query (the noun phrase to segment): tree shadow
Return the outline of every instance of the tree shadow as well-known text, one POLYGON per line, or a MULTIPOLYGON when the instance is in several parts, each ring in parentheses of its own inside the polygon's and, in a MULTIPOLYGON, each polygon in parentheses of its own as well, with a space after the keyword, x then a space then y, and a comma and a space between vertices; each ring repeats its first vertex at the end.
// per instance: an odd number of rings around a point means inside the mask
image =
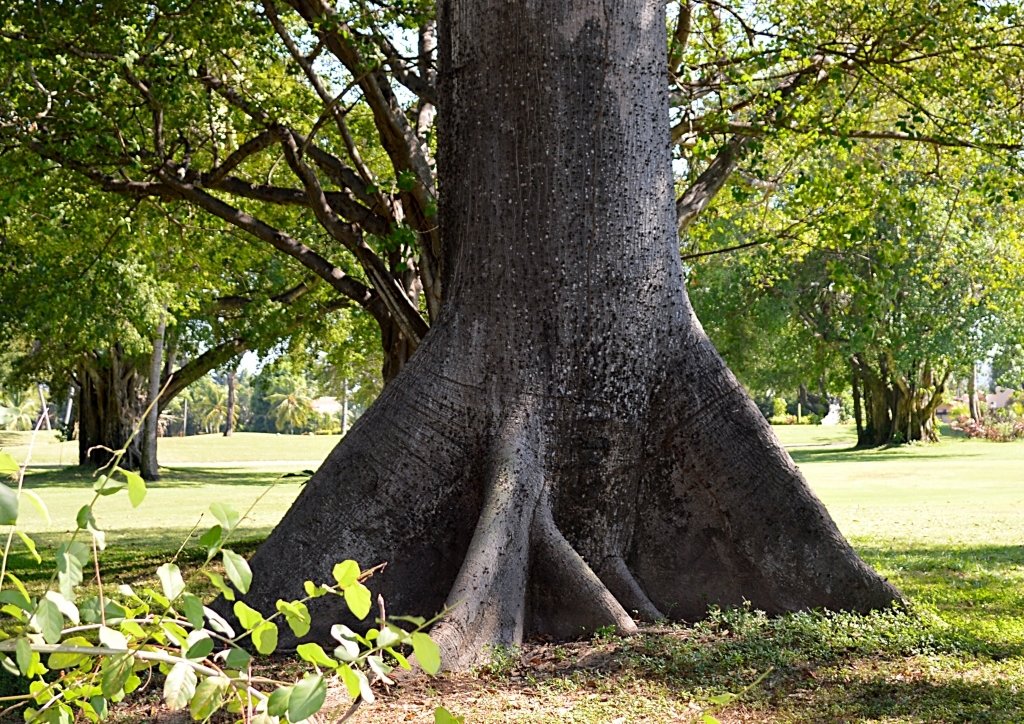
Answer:
MULTIPOLYGON (((821 449, 791 448, 786 450, 797 464, 810 463, 841 462, 845 463, 895 461, 909 461, 943 459, 950 459, 950 453, 920 453, 916 449, 910 452, 905 448, 897 446, 878 448, 861 448, 853 446, 840 448, 833 447, 821 449)), ((978 457, 981 453, 972 453, 957 451, 956 458, 978 457)))
MULTIPOLYGON (((197 487, 210 485, 249 486, 266 487, 275 484, 296 484, 304 482, 308 477, 309 471, 297 465, 292 472, 269 471, 241 466, 234 468, 200 467, 161 467, 161 479, 148 484, 156 488, 174 488, 197 487)), ((56 467, 38 466, 27 470, 24 486, 31 489, 46 488, 91 488, 97 478, 93 469, 78 467, 56 467)))
MULTIPOLYGON (((98 555, 104 583, 131 583, 146 581, 157 586, 155 572, 158 567, 167 562, 177 553, 176 562, 186 574, 206 561, 207 549, 198 543, 198 533, 188 528, 155 528, 144 530, 107 531, 107 548, 98 555)), ((19 547, 11 550, 8 568, 32 590, 36 588, 35 584, 46 583, 53 575, 56 548, 70 539, 67 532, 52 533, 33 533, 32 537, 42 558, 42 563, 36 563, 27 551, 19 547)), ((237 536, 226 546, 245 557, 249 556, 271 531, 267 526, 239 529, 237 536)), ((205 578, 201 576, 196 580, 202 585, 206 584, 205 578)))
POLYGON ((898 720, 902 721, 987 722, 1019 722, 1024 720, 1024 691, 1008 682, 991 683, 960 680, 937 681, 914 677, 909 680, 895 680, 882 673, 860 679, 851 676, 829 677, 810 686, 783 686, 771 696, 786 708, 799 704, 821 713, 822 721, 898 720))

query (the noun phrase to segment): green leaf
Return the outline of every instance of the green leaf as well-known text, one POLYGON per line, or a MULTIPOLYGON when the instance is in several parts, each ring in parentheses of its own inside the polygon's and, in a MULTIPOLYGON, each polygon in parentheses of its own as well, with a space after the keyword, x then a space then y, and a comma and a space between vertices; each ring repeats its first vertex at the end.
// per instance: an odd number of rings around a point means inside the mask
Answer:
POLYGON ((388 648, 404 641, 409 636, 405 632, 388 625, 381 629, 377 637, 376 642, 377 646, 384 648, 388 648))
POLYGON ((264 655, 268 655, 274 652, 277 646, 278 640, 278 626, 273 622, 265 621, 252 630, 252 638, 255 646, 258 652, 264 655))
POLYGON ((219 550, 219 546, 223 536, 223 532, 220 525, 216 525, 211 528, 199 538, 198 543, 207 548, 207 553, 208 557, 212 557, 219 550))
POLYGON ((704 724, 720 724, 720 720, 708 713, 703 713, 700 720, 704 724))
POLYGON ((33 504, 43 519, 47 524, 51 524, 51 518, 47 507, 41 497, 32 490, 23 489, 20 495, 27 497, 33 504))
POLYGON ((108 702, 104 697, 98 695, 90 697, 89 701, 89 705, 100 720, 105 719, 108 713, 108 702))
POLYGON ((55 602, 43 597, 38 603, 35 614, 32 618, 47 644, 55 644, 59 642, 63 626, 63 617, 55 602))
POLYGON ((349 664, 345 664, 338 668, 338 672, 349 694, 353 698, 360 696, 360 682, 354 671, 349 664))
MULTIPOLYGON (((47 663, 48 667, 52 670, 70 669, 76 667, 84 661, 88 660, 90 657, 84 654, 59 652, 51 654, 48 658, 47 663)), ((76 636, 64 640, 62 643, 68 646, 91 646, 92 642, 85 638, 80 636, 76 636)))
POLYGON ((289 686, 285 686, 277 689, 269 696, 267 707, 267 713, 273 716, 285 716, 288 711, 289 700, 292 692, 293 687, 289 686))
POLYGON ((69 600, 74 599, 74 587, 81 583, 83 579, 84 565, 89 561, 90 555, 89 549, 83 544, 78 541, 60 545, 56 553, 56 560, 58 572, 58 580, 61 592, 69 600))
POLYGON ((198 686, 190 703, 190 712, 193 719, 199 721, 208 719, 211 715, 219 709, 224 700, 230 682, 227 678, 220 676, 205 678, 198 686))
POLYGON ((91 524, 95 524, 95 520, 92 507, 91 505, 84 505, 79 510, 76 516, 76 521, 78 528, 83 529, 87 528, 91 524))
POLYGON ((186 592, 182 594, 181 603, 181 609, 185 616, 195 629, 200 629, 204 627, 205 620, 202 601, 196 596, 190 593, 186 592))
POLYGON ((184 657, 191 660, 196 660, 200 661, 204 659, 212 653, 214 646, 214 641, 209 636, 205 636, 195 641, 188 649, 184 657))
POLYGON ((20 467, 13 457, 9 453, 0 451, 0 476, 16 478, 19 475, 20 467))
POLYGON ((428 673, 432 675, 439 672, 441 665, 440 651, 438 646, 427 634, 420 632, 416 632, 411 635, 413 649, 416 658, 420 666, 428 673))
POLYGON ((289 698, 287 713, 288 719, 293 722, 297 722, 307 719, 320 710, 326 698, 327 688, 326 683, 321 675, 317 674, 307 677, 295 684, 289 698))
POLYGON ((300 657, 304 660, 319 666, 327 667, 333 669, 338 666, 338 662, 328 656, 321 646, 315 643, 307 643, 298 645, 296 651, 300 657))
POLYGON ((44 598, 50 601, 57 606, 58 610, 74 624, 77 625, 80 623, 80 614, 78 608, 73 602, 68 600, 59 593, 55 591, 48 591, 44 594, 44 598))
POLYGON ((128 641, 124 634, 105 625, 101 625, 98 631, 98 636, 102 645, 113 649, 128 649, 128 641))
POLYGON ((101 495, 106 496, 114 494, 128 486, 126 481, 104 475, 100 475, 93 485, 93 490, 101 495))
POLYGON ((227 585, 222 576, 215 572, 204 570, 203 572, 226 600, 231 601, 235 601, 235 592, 227 585))
POLYGON ((371 607, 371 595, 369 590, 362 584, 357 582, 345 588, 344 593, 345 600, 351 612, 360 620, 365 619, 369 612, 371 607))
POLYGON ((304 590, 307 595, 312 598, 318 598, 327 594, 329 590, 324 586, 319 586, 308 580, 304 582, 304 590))
POLYGON ((722 694, 710 697, 709 702, 716 705, 722 706, 730 704, 737 698, 736 694, 726 692, 722 694))
POLYGON ((18 529, 17 534, 37 564, 41 563, 42 559, 37 550, 35 543, 32 538, 18 529))
POLYGON ((183 662, 178 662, 172 667, 165 680, 163 691, 163 698, 168 708, 173 711, 184 708, 196 692, 196 688, 198 679, 196 673, 191 666, 183 662))
POLYGON ((214 502, 210 507, 210 512, 217 520, 225 531, 232 531, 237 525, 240 519, 240 515, 235 509, 228 505, 218 502, 214 502))
POLYGON ((357 563, 353 560, 346 560, 335 565, 333 569, 332 573, 340 588, 344 589, 356 582, 361 572, 357 563))
POLYGON ((222 557, 226 573, 232 584, 243 594, 247 593, 250 587, 252 579, 252 572, 246 560, 236 553, 228 549, 222 550, 222 557))
POLYGON ((17 493, 4 483, 0 483, 0 525, 14 525, 18 517, 19 505, 17 493))
POLYGON ((15 651, 18 667, 22 675, 28 677, 32 666, 33 653, 30 642, 27 638, 17 638, 15 651))
POLYGON ((457 717, 454 715, 444 707, 437 707, 434 712, 434 720, 435 724, 464 724, 466 718, 462 717, 457 717))
POLYGON ((185 584, 178 566, 172 563, 165 563, 158 568, 156 572, 161 583, 163 592, 166 598, 170 601, 174 601, 185 589, 185 584))
POLYGON ((411 665, 407 658, 395 649, 391 648, 387 648, 386 651, 393 657, 400 667, 406 670, 411 670, 411 665))
POLYGON ((119 470, 125 478, 127 482, 129 500, 133 508, 137 508, 145 499, 147 492, 147 487, 143 478, 137 473, 125 470, 119 468, 119 470))
POLYGON ((0 603, 12 604, 23 611, 30 612, 33 608, 31 601, 25 594, 20 591, 14 590, 5 590, 0 593, 0 603))
POLYGON ((283 613, 289 626, 297 638, 305 635, 309 632, 311 624, 311 616, 305 604, 300 601, 286 602, 280 599, 276 603, 277 611, 283 613))
POLYGON ((246 630, 251 630, 265 621, 261 613, 250 607, 242 601, 236 601, 233 606, 233 611, 241 626, 246 630))
POLYGON ((131 653, 125 653, 105 659, 102 665, 101 688, 102 694, 108 698, 114 698, 121 694, 124 689, 133 669, 133 657, 131 653))
POLYGON ((241 648, 234 647, 228 651, 225 661, 226 668, 242 671, 246 670, 252 658, 250 654, 241 648))

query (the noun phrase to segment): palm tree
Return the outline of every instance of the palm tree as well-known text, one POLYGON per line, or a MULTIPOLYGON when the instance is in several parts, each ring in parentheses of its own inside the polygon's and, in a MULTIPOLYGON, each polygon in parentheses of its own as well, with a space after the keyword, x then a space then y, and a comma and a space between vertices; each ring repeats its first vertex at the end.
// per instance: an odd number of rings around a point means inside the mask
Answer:
POLYGON ((193 412, 203 429, 207 432, 217 431, 226 418, 227 410, 227 394, 225 388, 214 381, 209 375, 197 381, 194 385, 192 392, 192 400, 193 412))
POLYGON ((31 430, 39 416, 40 407, 38 398, 30 391, 6 393, 0 399, 0 425, 6 430, 31 430))
MULTIPOLYGON (((283 385, 278 387, 278 391, 266 397, 270 405, 270 412, 273 417, 275 428, 278 432, 287 432, 292 433, 306 425, 314 415, 312 400, 306 392, 303 385, 296 384, 290 389, 282 389, 283 385)), ((282 382, 293 382, 290 380, 282 380, 282 382)))

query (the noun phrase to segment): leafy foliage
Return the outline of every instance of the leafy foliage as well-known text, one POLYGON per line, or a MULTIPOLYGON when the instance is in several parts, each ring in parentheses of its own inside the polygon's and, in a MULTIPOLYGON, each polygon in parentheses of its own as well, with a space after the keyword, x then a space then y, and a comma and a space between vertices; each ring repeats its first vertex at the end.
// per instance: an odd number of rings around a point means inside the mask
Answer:
MULTIPOLYGON (((30 680, 26 693, 5 698, 9 705, 0 716, 22 709, 26 721, 70 722, 79 716, 97 722, 156 671, 164 675, 163 700, 170 710, 188 709, 194 719, 205 720, 223 708, 258 723, 304 721, 320 710, 326 699, 328 674, 339 676, 354 700, 373 701, 372 682, 389 680, 393 666, 412 668, 402 649, 415 651, 424 670, 435 674, 441 666, 437 647, 422 631, 430 622, 417 618, 411 631, 381 618, 378 626, 360 634, 339 624, 332 629, 340 645, 331 657, 314 643, 299 646, 299 657, 310 664, 313 671, 292 684, 279 684, 268 692, 265 680, 253 676, 246 642, 263 656, 276 651, 280 624, 285 622, 297 637, 309 632, 312 618, 305 602, 323 596, 339 596, 356 618, 365 619, 370 612, 370 593, 363 583, 374 571, 361 569, 353 560, 337 565, 333 584, 306 583, 306 597, 277 603, 277 611, 265 616, 237 599, 233 605, 240 632, 193 593, 176 557, 156 568, 159 590, 122 584, 113 592, 100 579, 100 552, 106 547, 106 535, 97 522, 98 503, 109 495, 128 494, 134 507, 143 503, 147 486, 140 476, 118 466, 125 451, 121 449, 94 485, 92 500, 79 511, 77 530, 58 549, 50 584, 42 595, 30 594, 20 579, 6 568, 15 532, 41 563, 31 537, 17 529, 20 499, 29 492, 23 488, 24 472, 9 454, 0 451, 0 475, 18 478, 17 490, 0 482, 0 524, 10 527, 2 562, 0 663, 10 674, 30 680), (85 569, 95 567, 97 596, 84 593, 85 569)), ((217 523, 200 537, 207 551, 206 563, 188 577, 205 574, 228 601, 248 591, 253 576, 245 559, 227 547, 245 516, 224 503, 214 502, 209 511, 217 523), (207 567, 218 557, 222 562, 231 586, 207 567)))

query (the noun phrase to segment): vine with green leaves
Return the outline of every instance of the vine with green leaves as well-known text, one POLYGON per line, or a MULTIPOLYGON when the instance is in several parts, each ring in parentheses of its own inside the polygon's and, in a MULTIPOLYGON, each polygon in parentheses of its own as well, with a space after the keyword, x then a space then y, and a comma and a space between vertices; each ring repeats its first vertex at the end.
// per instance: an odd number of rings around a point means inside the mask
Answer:
MULTIPOLYGON (((10 454, 0 451, 0 477, 17 481, 14 487, 0 481, 0 524, 9 527, 0 568, 0 663, 9 673, 29 680, 28 692, 0 697, 0 720, 20 710, 26 722, 70 724, 81 716, 90 721, 105 720, 112 705, 148 685, 157 671, 164 676, 162 699, 170 710, 188 709, 193 719, 205 721, 224 709, 248 724, 264 724, 306 721, 325 705, 329 678, 336 676, 353 701, 341 721, 351 717, 361 702, 374 702, 373 683, 393 684, 389 674, 397 667, 411 669, 410 650, 421 669, 433 675, 441 668, 439 649, 424 631, 435 621, 416 617, 387 617, 380 596, 378 625, 361 634, 340 623, 330 628, 337 645, 330 654, 315 642, 299 644, 295 654, 310 667, 298 681, 281 681, 254 671, 254 655, 268 656, 277 652, 279 625, 287 625, 299 639, 309 632, 312 619, 306 603, 321 596, 337 596, 357 619, 366 620, 374 605, 365 581, 383 566, 363 569, 352 559, 334 565, 332 582, 306 582, 304 598, 277 601, 275 613, 265 616, 237 598, 248 591, 253 577, 246 559, 227 546, 253 507, 241 514, 224 502, 212 502, 209 510, 216 523, 197 539, 206 550, 205 560, 189 578, 204 576, 232 607, 239 631, 191 590, 177 561, 199 524, 171 559, 155 569, 160 588, 104 585, 100 557, 108 541, 97 520, 97 506, 105 497, 126 493, 133 508, 143 504, 148 489, 140 475, 121 466, 126 449, 112 450, 112 461, 97 473, 90 501, 77 512, 75 529, 56 550, 53 570, 44 592, 35 596, 7 566, 16 535, 39 566, 45 561, 32 537, 17 525, 22 501, 29 500, 48 521, 45 502, 24 484, 29 461, 19 465, 10 454), (87 584, 88 569, 94 570, 95 593, 87 584), (225 575, 212 569, 219 560, 225 575)), ((441 707, 434 716, 439 723, 460 721, 441 707)))

